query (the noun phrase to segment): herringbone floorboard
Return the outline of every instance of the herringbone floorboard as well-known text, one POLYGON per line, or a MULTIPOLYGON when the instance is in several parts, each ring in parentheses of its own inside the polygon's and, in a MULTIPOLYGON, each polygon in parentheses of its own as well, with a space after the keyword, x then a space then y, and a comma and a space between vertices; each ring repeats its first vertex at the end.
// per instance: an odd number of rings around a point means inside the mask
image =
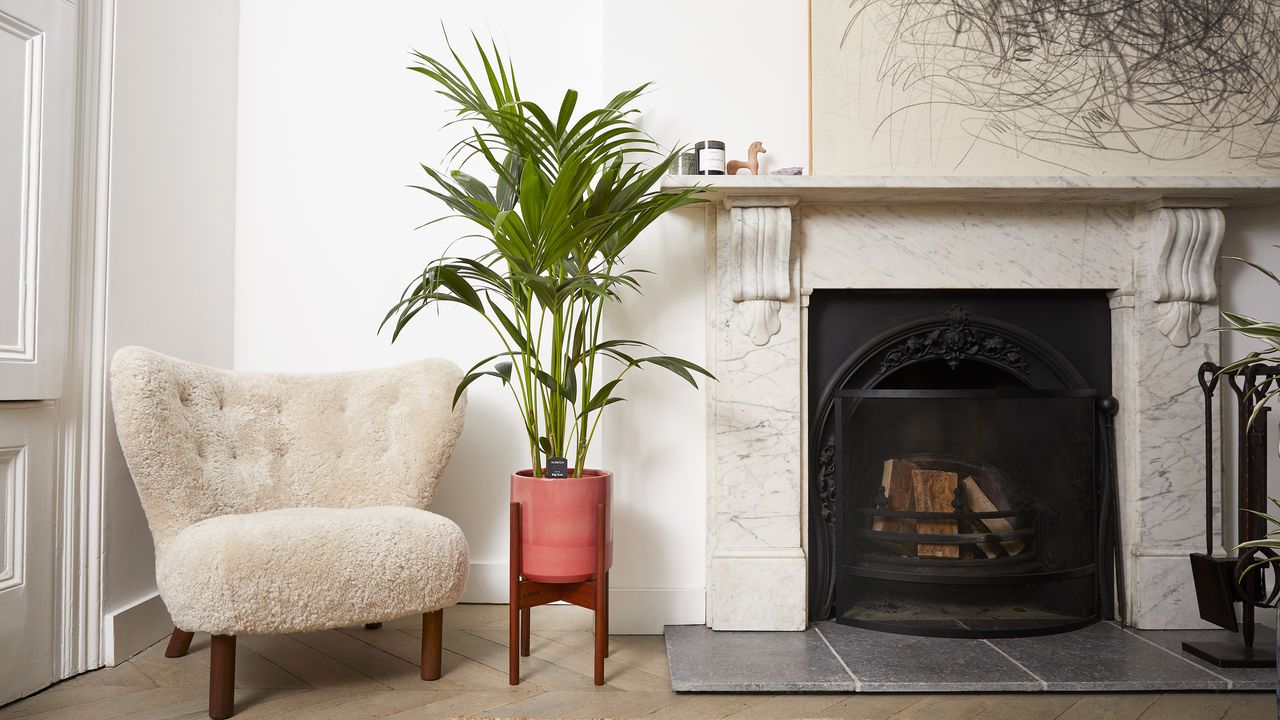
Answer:
MULTIPOLYGON (((506 606, 465 604, 445 611, 443 678, 431 684, 418 679, 419 617, 386 623, 381 630, 348 629, 285 636, 240 638, 237 644, 237 719, 361 720, 366 719, 424 720, 473 716, 583 719, 587 718, 740 719, 845 718, 887 720, 1268 720, 1276 716, 1275 696, 1267 693, 958 695, 798 695, 672 694, 661 636, 612 636, 604 688, 591 685, 591 613, 568 605, 534 609, 532 657, 522 659, 523 683, 515 688, 507 685, 506 606)), ((206 717, 209 638, 198 634, 187 657, 166 659, 162 641, 120 666, 84 674, 0 709, 0 720, 200 719, 206 717)))

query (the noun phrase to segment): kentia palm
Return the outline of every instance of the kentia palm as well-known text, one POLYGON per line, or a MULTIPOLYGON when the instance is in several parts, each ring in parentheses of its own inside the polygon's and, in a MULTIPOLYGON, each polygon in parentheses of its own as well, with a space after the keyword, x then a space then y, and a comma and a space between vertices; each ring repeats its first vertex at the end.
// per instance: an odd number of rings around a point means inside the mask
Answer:
MULTIPOLYGON (((521 98, 514 72, 495 47, 490 54, 478 40, 474 43, 483 72, 472 73, 450 44, 446 61, 418 53, 411 69, 430 79, 455 108, 455 124, 467 124, 469 132, 448 155, 460 168, 445 172, 422 166, 430 182, 417 188, 442 201, 452 213, 433 221, 459 217, 479 227, 474 236, 490 245, 477 257, 443 256, 429 262, 382 321, 393 324, 393 342, 416 315, 435 304, 454 303, 472 309, 493 331, 504 349, 475 363, 458 386, 454 402, 471 383, 485 376, 495 378, 511 390, 527 435, 530 469, 513 476, 513 497, 522 478, 543 479, 547 457, 568 458, 571 477, 596 483, 607 498, 609 479, 584 468, 604 408, 623 399, 616 391, 630 370, 647 365, 663 368, 697 387, 696 375, 711 376, 704 368, 683 359, 651 353, 651 346, 639 341, 604 337, 602 323, 606 301, 621 301, 623 291, 640 291, 639 270, 621 268, 622 255, 645 228, 668 211, 700 202, 691 190, 666 194, 653 189, 680 149, 665 152, 635 125, 632 103, 646 85, 620 93, 604 106, 575 115, 578 93, 567 89, 554 118, 536 103, 521 98), (476 163, 496 181, 492 188, 462 168, 476 163)), ((524 508, 530 524, 538 523, 536 508, 524 508)), ((558 481, 561 495, 570 483, 558 481)))

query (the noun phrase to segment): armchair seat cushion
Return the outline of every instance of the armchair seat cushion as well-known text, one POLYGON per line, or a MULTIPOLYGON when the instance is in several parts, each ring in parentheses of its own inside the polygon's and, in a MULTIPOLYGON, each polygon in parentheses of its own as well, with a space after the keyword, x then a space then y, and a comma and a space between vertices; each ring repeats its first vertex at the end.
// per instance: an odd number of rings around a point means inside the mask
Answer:
POLYGON ((303 507, 218 516, 202 520, 178 532, 157 558, 157 585, 177 627, 188 631, 227 635, 288 633, 358 625, 431 611, 455 604, 463 593, 468 573, 468 548, 461 530, 449 519, 425 510, 396 506, 348 508, 303 507))

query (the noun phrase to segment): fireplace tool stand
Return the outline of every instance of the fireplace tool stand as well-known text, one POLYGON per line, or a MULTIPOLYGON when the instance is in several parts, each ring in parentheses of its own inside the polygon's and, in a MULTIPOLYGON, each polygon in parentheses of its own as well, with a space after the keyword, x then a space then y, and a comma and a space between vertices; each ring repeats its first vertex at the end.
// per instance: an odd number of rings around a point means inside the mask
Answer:
POLYGON ((1265 520, 1254 512, 1265 512, 1268 448, 1266 421, 1269 408, 1260 404, 1260 399, 1280 381, 1280 365, 1262 364, 1248 366, 1238 371, 1227 371, 1213 362, 1205 362, 1199 367, 1198 377, 1204 401, 1206 552, 1190 554, 1195 590, 1201 618, 1227 630, 1240 633, 1242 642, 1182 642, 1183 651, 1220 667, 1276 667, 1275 639, 1263 628, 1267 636, 1262 643, 1254 643, 1260 636, 1255 620, 1255 609, 1274 607, 1280 590, 1272 565, 1265 561, 1275 561, 1277 555, 1268 548, 1241 548, 1234 556, 1214 556, 1213 510, 1214 480, 1212 411, 1215 391, 1221 378, 1229 384, 1236 399, 1238 431, 1237 438, 1238 535, 1240 542, 1263 538, 1267 532, 1265 520), (1265 593, 1266 580, 1263 572, 1270 566, 1273 572, 1271 593, 1265 593), (1238 620, 1236 609, 1237 601, 1243 606, 1238 620))

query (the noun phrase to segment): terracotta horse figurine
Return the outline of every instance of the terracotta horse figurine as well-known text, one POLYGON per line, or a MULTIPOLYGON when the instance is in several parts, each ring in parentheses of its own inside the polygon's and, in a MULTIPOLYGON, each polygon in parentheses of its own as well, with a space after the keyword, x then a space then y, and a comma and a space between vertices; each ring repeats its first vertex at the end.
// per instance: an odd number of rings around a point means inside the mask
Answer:
POLYGON ((758 154, 763 153, 767 153, 761 141, 754 141, 748 148, 748 161, 733 160, 728 163, 727 170, 727 175, 736 175, 740 169, 745 168, 749 170, 751 175, 755 175, 759 174, 759 165, 758 154))

